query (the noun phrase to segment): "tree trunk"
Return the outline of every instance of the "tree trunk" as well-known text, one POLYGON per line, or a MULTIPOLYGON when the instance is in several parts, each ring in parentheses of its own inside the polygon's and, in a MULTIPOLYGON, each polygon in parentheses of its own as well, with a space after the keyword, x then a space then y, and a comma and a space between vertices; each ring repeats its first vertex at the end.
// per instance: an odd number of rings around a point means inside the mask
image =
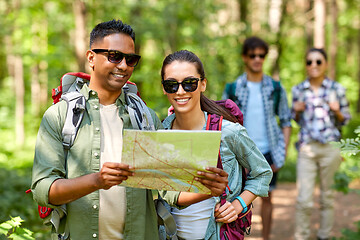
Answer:
MULTIPOLYGON (((31 71, 31 111, 33 116, 39 116, 40 112, 40 92, 41 88, 39 78, 39 70, 38 61, 35 60, 32 64, 31 71)), ((43 25, 40 26, 39 23, 35 23, 31 25, 32 39, 33 44, 32 48, 32 52, 33 56, 38 56, 40 52, 41 44, 42 46, 39 35, 40 36, 39 32, 41 32, 43 25)))
POLYGON ((39 73, 40 87, 41 85, 40 92, 40 102, 42 107, 47 106, 48 101, 49 99, 48 94, 49 96, 48 85, 48 65, 46 61, 41 61, 39 65, 39 73))
POLYGON ((24 117, 25 109, 24 102, 25 88, 23 68, 23 62, 21 57, 13 54, 13 47, 12 42, 10 36, 5 36, 5 46, 7 59, 6 59, 9 76, 11 76, 13 81, 13 85, 12 87, 15 94, 15 141, 18 146, 23 146, 25 142, 25 136, 24 117))
POLYGON ((40 112, 40 100, 41 88, 39 80, 39 69, 38 64, 34 64, 34 65, 31 70, 31 103, 32 115, 35 116, 39 116, 40 112))
MULTIPOLYGON (((131 15, 130 13, 131 19, 129 19, 129 22, 136 24, 135 23, 139 22, 139 19, 142 19, 142 11, 143 7, 145 4, 142 0, 138 0, 138 1, 135 7, 131 9, 131 15)), ((140 54, 141 50, 141 48, 144 44, 143 37, 143 28, 140 28, 140 32, 138 31, 136 31, 136 38, 135 49, 135 53, 140 54)), ((138 89, 140 93, 143 92, 144 85, 143 83, 143 79, 141 80, 136 82, 138 89)), ((140 64, 136 67, 138 71, 144 65, 140 64)))
MULTIPOLYGON (((358 88, 357 105, 357 113, 360 113, 360 61, 358 61, 358 88)), ((358 30, 358 35, 357 39, 358 45, 358 56, 360 56, 360 27, 358 30)))
MULTIPOLYGON (((242 33, 244 33, 242 38, 239 39, 243 42, 245 39, 245 38, 250 36, 251 34, 251 27, 249 23, 248 17, 249 3, 251 6, 252 1, 251 0, 247 1, 242 0, 238 0, 239 5, 240 19, 242 33)), ((239 60, 238 65, 239 73, 242 73, 244 70, 244 64, 240 61, 239 60)))
POLYGON ((24 119, 24 96, 25 92, 23 68, 23 62, 21 57, 19 56, 15 56, 13 65, 14 67, 14 85, 16 100, 16 112, 15 116, 16 132, 16 141, 17 145, 22 146, 24 145, 25 140, 24 119))
POLYGON ((282 15, 282 10, 281 5, 282 7, 283 1, 281 0, 272 0, 270 1, 269 10, 269 15, 268 13, 269 18, 268 22, 269 22, 270 31, 274 33, 278 33, 280 29, 280 23, 282 15))
MULTIPOLYGON (((40 93, 40 102, 41 108, 46 107, 48 103, 49 97, 48 98, 49 93, 48 88, 48 65, 47 61, 43 60, 38 64, 39 72, 40 93)), ((43 27, 39 33, 40 33, 40 37, 41 47, 40 46, 41 51, 44 55, 48 55, 48 43, 49 39, 48 34, 49 36, 48 29, 48 21, 47 19, 43 19, 42 24, 43 27)))
POLYGON ((75 17, 75 39, 74 37, 75 45, 75 49, 79 71, 84 72, 85 72, 86 66, 86 60, 85 56, 86 48, 86 7, 84 2, 80 0, 75 0, 73 3, 73 10, 75 17))
POLYGON ((242 26, 242 32, 244 33, 245 37, 249 37, 251 33, 251 28, 249 24, 248 17, 248 8, 249 2, 251 5, 251 1, 238 0, 239 6, 240 17, 240 21, 242 26))
POLYGON ((319 48, 324 48, 325 46, 325 19, 326 13, 325 4, 325 0, 315 0, 314 5, 314 47, 319 48))
MULTIPOLYGON (((256 35, 260 33, 261 29, 263 13, 264 15, 265 11, 263 11, 263 7, 261 3, 259 3, 259 0, 252 0, 253 4, 249 5, 251 6, 251 18, 250 16, 251 22, 251 29, 252 33, 256 35)), ((266 3, 267 5, 267 1, 263 1, 266 3)))
POLYGON ((314 30, 313 32, 314 27, 312 23, 313 23, 314 13, 313 4, 312 6, 312 1, 302 0, 304 1, 304 5, 307 10, 305 13, 305 17, 307 18, 305 22, 305 26, 306 38, 307 49, 308 49, 313 46, 313 42, 314 30))
POLYGON ((276 46, 274 50, 274 58, 272 70, 272 75, 274 79, 279 79, 280 65, 279 61, 282 51, 282 47, 283 25, 286 12, 287 2, 287 0, 281 1, 283 0, 272 0, 271 2, 269 16, 270 17, 269 22, 270 28, 272 32, 276 33, 276 46))
POLYGON ((331 43, 329 51, 329 63, 328 72, 330 79, 336 80, 336 60, 338 44, 337 38, 338 32, 338 25, 337 21, 338 15, 338 11, 337 0, 331 0, 331 24, 332 28, 331 33, 331 43))

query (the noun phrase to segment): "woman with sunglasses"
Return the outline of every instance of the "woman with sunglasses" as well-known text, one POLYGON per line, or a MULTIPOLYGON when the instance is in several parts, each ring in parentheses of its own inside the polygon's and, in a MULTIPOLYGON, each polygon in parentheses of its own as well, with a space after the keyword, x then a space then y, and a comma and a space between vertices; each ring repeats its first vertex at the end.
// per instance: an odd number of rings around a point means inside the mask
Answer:
POLYGON ((333 199, 334 201, 332 186, 334 182, 334 175, 339 166, 341 161, 340 150, 329 143, 332 141, 338 141, 340 138, 340 127, 349 121, 350 117, 349 110, 349 105, 345 95, 345 89, 338 83, 326 77, 327 61, 327 55, 323 49, 313 48, 306 53, 306 69, 308 77, 305 81, 292 88, 293 103, 292 110, 294 120, 300 125, 299 140, 297 144, 298 151, 297 176, 298 196, 297 200, 296 217, 295 239, 309 239, 311 231, 310 221, 313 204, 313 193, 317 176, 319 173, 320 183, 320 212, 320 223, 317 235, 318 239, 330 239, 330 235, 334 220, 333 199))
MULTIPOLYGON (((272 171, 266 160, 253 142, 248 136, 244 127, 237 123, 233 116, 214 102, 203 95, 207 84, 203 64, 195 54, 186 50, 182 50, 169 55, 164 59, 161 73, 163 90, 175 112, 168 116, 163 122, 165 129, 188 130, 205 130, 208 114, 216 114, 224 117, 221 128, 222 134, 221 138, 220 153, 224 170, 228 173, 228 186, 231 190, 227 197, 227 202, 220 207, 219 198, 201 194, 182 192, 163 192, 162 196, 172 207, 171 212, 174 217, 177 227, 177 232, 179 239, 220 239, 219 229, 222 223, 229 223, 235 221, 238 217, 257 196, 266 196, 268 192, 272 171), (243 192, 241 192, 242 178, 241 165, 250 171, 243 192)), ((203 147, 206 148, 206 142, 203 147)))

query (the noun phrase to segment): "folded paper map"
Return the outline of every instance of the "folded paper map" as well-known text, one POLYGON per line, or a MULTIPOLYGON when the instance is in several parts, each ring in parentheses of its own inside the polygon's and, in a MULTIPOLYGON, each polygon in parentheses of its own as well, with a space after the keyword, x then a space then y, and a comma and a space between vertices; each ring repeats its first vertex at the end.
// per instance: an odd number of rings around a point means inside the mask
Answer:
POLYGON ((198 171, 205 171, 205 167, 212 166, 216 168, 220 143, 221 135, 221 131, 192 131, 162 130, 154 131, 124 130, 123 141, 122 162, 129 164, 135 168, 135 175, 130 177, 120 185, 131 187, 175 191, 180 191, 210 194, 210 190, 194 179, 199 176, 198 171))

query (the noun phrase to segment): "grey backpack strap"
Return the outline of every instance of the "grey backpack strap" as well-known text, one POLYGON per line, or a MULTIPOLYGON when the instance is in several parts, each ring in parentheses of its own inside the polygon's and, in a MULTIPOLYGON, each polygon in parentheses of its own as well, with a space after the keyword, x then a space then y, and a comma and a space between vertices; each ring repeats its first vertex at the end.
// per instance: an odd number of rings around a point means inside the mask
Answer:
POLYGON ((70 148, 73 144, 76 137, 77 132, 82 120, 84 114, 85 106, 85 98, 80 92, 74 91, 75 92, 70 92, 63 94, 61 99, 65 100, 67 103, 67 112, 65 121, 64 126, 62 131, 63 141, 63 146, 66 151, 70 149, 70 148))
POLYGON ((75 91, 80 92, 81 89, 84 84, 89 84, 89 80, 84 79, 73 75, 67 74, 62 77, 62 90, 63 94, 68 93, 66 92, 71 92, 75 91))
MULTIPOLYGON (((68 151, 74 143, 75 138, 83 117, 86 104, 85 98, 80 92, 74 91, 72 92, 67 92, 62 95, 61 99, 67 101, 67 111, 65 121, 62 132, 63 142, 63 146, 65 157, 65 162, 67 159, 67 155, 68 151)), ((65 203, 58 208, 53 210, 51 216, 50 222, 55 228, 57 234, 58 232, 58 240, 65 240, 69 239, 69 229, 68 222, 65 223, 65 228, 63 233, 59 233, 60 220, 67 214, 66 207, 65 203)), ((64 166, 66 167, 66 161, 64 166)))
POLYGON ((143 101, 134 91, 137 91, 135 86, 131 86, 130 84, 126 84, 123 88, 125 96, 126 104, 127 102, 126 108, 129 113, 131 123, 134 129, 151 130, 155 131, 155 126, 150 112, 146 105, 143 101))
POLYGON ((176 223, 173 217, 170 212, 166 207, 164 204, 164 200, 160 199, 157 199, 157 201, 155 201, 157 213, 162 223, 162 224, 165 228, 167 239, 176 240, 178 240, 177 236, 177 232, 176 223))
POLYGON ((50 215, 45 218, 44 220, 44 224, 47 225, 52 225, 54 228, 57 235, 57 239, 60 240, 68 240, 70 235, 69 227, 67 221, 65 222, 65 226, 62 226, 61 222, 63 218, 67 216, 67 212, 66 205, 64 204, 56 208, 54 208, 50 215))

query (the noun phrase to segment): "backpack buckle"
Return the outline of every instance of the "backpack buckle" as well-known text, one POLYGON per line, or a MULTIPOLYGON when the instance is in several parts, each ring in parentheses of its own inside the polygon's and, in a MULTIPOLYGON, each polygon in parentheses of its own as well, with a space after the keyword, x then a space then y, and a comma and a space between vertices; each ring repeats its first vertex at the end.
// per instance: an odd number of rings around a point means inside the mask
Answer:
POLYGON ((77 103, 76 103, 74 108, 73 110, 74 114, 78 114, 84 111, 85 110, 85 106, 83 104, 77 103))

